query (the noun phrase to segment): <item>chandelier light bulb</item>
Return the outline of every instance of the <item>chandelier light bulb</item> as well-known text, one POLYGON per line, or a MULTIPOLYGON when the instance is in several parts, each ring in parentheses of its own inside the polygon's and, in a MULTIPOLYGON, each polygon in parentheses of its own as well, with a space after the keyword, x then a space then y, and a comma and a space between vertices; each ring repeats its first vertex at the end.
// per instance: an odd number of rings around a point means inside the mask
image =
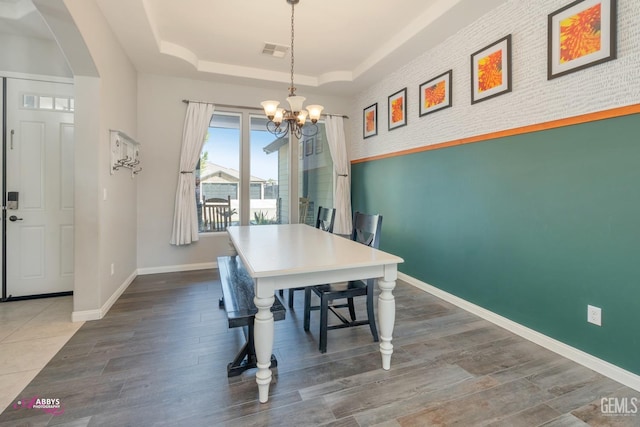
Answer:
POLYGON ((281 123, 282 123, 285 113, 285 109, 283 108, 277 108, 275 114, 271 120, 278 125, 281 123))
POLYGON ((271 121, 275 115, 279 105, 279 102, 274 100, 268 100, 266 101, 260 102, 264 109, 266 117, 267 116, 271 121))
POLYGON ((303 126, 306 120, 308 112, 304 109, 302 109, 302 110, 298 112, 297 121, 297 122, 299 126, 303 126))
POLYGON ((324 107, 320 105, 310 105, 306 107, 306 108, 309 114, 309 119, 315 124, 319 119, 321 115, 321 113, 324 107))

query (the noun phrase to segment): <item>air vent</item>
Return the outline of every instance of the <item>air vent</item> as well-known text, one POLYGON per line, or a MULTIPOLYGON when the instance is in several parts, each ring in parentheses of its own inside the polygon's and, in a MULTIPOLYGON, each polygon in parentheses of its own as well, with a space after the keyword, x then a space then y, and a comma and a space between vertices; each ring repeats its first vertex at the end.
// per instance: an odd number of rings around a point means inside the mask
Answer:
POLYGON ((271 56, 279 58, 284 58, 289 48, 288 46, 280 45, 272 43, 265 43, 262 53, 271 56))

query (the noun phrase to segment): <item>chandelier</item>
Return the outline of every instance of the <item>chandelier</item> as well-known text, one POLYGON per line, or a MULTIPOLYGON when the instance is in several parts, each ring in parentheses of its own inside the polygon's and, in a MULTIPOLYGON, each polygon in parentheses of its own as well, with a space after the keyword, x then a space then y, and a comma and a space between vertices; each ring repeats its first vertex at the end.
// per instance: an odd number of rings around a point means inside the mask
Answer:
POLYGON ((303 136, 313 136, 317 134, 318 129, 316 124, 324 107, 320 105, 309 105, 304 110, 303 105, 306 98, 295 94, 296 90, 294 83, 294 8, 295 4, 299 3, 299 0, 286 0, 291 6, 291 58, 289 95, 286 99, 289 104, 290 109, 279 108, 279 101, 270 100, 261 102, 268 120, 266 127, 269 132, 278 138, 283 138, 290 134, 295 135, 298 140, 303 136), (308 117, 311 123, 306 122, 308 117))

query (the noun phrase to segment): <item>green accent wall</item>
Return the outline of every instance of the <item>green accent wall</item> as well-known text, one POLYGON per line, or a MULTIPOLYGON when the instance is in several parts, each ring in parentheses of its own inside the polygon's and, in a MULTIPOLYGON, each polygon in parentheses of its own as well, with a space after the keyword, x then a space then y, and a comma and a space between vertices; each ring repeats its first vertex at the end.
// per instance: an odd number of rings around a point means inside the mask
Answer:
POLYGON ((406 262, 398 267, 404 273, 636 374, 640 372, 640 114, 617 118, 372 161, 352 165, 352 209, 384 215, 380 249, 402 256, 406 262), (602 308, 602 328, 586 322, 588 303, 602 308))

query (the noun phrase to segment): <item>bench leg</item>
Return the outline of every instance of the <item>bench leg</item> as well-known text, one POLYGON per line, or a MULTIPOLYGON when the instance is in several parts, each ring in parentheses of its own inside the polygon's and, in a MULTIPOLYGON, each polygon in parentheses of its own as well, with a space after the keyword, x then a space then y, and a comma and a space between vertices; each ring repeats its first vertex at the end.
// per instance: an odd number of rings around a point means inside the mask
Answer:
MULTIPOLYGON (((254 338, 254 326, 252 322, 247 326, 247 331, 245 335, 247 340, 232 362, 227 365, 228 378, 240 375, 246 370, 256 368, 257 366, 257 359, 255 351, 254 338)), ((272 353, 271 358, 271 367, 273 368, 277 367, 277 358, 272 353)))

